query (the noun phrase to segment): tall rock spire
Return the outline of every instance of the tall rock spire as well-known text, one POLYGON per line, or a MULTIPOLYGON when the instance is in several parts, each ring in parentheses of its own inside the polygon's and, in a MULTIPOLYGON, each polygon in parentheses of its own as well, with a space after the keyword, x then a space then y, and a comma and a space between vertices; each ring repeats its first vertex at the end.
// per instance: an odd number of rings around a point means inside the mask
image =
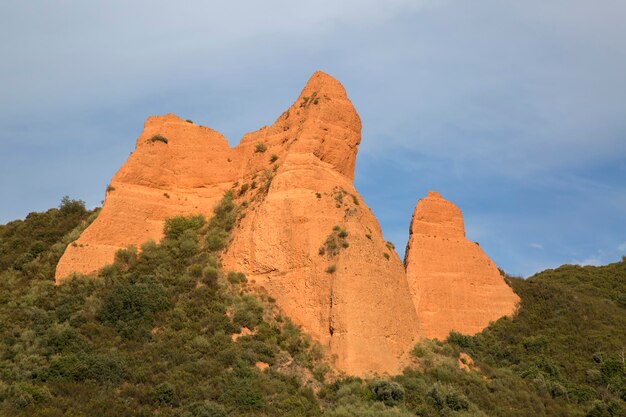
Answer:
POLYGON ((212 130, 189 123, 173 115, 148 118, 134 152, 114 177, 99 217, 64 254, 57 268, 57 282, 72 272, 91 273, 113 260, 115 251, 130 244, 138 245, 149 239, 160 240, 163 221, 168 217, 184 214, 212 215, 212 209, 224 191, 236 184, 256 184, 238 202, 247 201, 246 215, 233 232, 232 241, 222 260, 226 268, 246 273, 252 285, 271 294, 285 313, 324 346, 338 369, 350 374, 399 373, 405 364, 405 356, 419 336, 417 319, 402 264, 395 252, 387 247, 377 222, 352 184, 361 128, 360 119, 340 83, 325 73, 315 72, 295 102, 272 125, 246 135, 236 147, 230 148, 221 134, 212 130), (333 249, 328 239, 335 239, 337 247, 333 249))
POLYGON ((506 283, 495 265, 485 254, 477 243, 465 239, 464 225, 461 211, 452 203, 444 199, 437 192, 429 192, 426 198, 420 199, 416 206, 411 223, 409 239, 405 254, 405 263, 407 278, 419 320, 423 337, 445 339, 451 330, 466 334, 474 334, 481 331, 492 322, 505 315, 512 315, 516 310, 519 298, 506 283))

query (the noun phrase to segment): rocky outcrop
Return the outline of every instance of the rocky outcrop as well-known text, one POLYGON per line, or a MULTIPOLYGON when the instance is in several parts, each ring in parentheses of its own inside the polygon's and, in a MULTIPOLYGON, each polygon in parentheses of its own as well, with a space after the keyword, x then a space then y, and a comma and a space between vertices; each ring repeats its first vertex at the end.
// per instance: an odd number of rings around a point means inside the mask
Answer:
POLYGON ((445 337, 449 330, 474 333, 502 315, 512 313, 517 299, 476 244, 465 241, 461 213, 455 206, 434 194, 419 202, 413 220, 405 264, 407 272, 394 250, 385 243, 379 224, 353 186, 354 167, 361 136, 361 121, 340 83, 322 72, 315 72, 293 105, 270 126, 248 134, 232 149, 220 133, 170 115, 148 118, 131 156, 111 180, 100 215, 65 252, 56 269, 57 283, 74 273, 91 274, 113 260, 117 249, 161 238, 164 219, 178 215, 202 214, 208 217, 226 190, 235 190, 236 201, 245 208, 221 260, 227 270, 245 272, 252 286, 271 295, 281 310, 324 346, 339 371, 362 376, 377 373, 399 373, 407 362, 405 357, 419 337, 445 337))
POLYGON ((411 293, 419 320, 423 337, 445 339, 451 330, 466 334, 474 334, 481 331, 492 322, 505 315, 512 315, 516 310, 519 298, 505 282, 496 266, 484 253, 477 243, 465 239, 464 225, 461 211, 452 203, 444 199, 437 192, 429 192, 427 196, 418 202, 414 212, 410 228, 410 235, 405 254, 406 273, 411 293))
POLYGON ((222 260, 227 269, 245 272, 255 286, 270 293, 287 315, 326 347, 339 370, 358 375, 400 372, 404 363, 402 358, 419 336, 417 320, 400 258, 387 248, 378 223, 354 188, 352 182, 361 128, 360 119, 340 83, 321 71, 313 75, 296 101, 273 125, 245 135, 240 144, 231 149, 220 133, 185 121, 173 115, 149 118, 137 142, 136 150, 113 178, 99 217, 64 254, 57 268, 57 280, 61 281, 72 272, 89 274, 113 260, 115 251, 130 244, 138 245, 147 240, 161 238, 163 220, 175 215, 200 213, 210 217, 213 207, 225 190, 235 187, 241 194, 237 202, 247 204, 245 215, 234 231, 232 241, 222 260))

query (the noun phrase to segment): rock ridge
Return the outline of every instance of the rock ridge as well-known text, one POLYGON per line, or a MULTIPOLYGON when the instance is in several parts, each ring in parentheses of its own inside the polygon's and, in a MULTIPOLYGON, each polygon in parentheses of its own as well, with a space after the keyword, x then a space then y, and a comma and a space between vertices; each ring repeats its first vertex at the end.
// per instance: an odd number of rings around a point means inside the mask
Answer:
POLYGON ((504 314, 512 314, 516 300, 489 259, 478 246, 466 240, 461 211, 434 191, 419 202, 413 216, 404 264, 383 237, 379 224, 353 185, 356 157, 361 138, 361 121, 340 82, 319 70, 312 75, 294 103, 270 125, 244 135, 239 144, 231 148, 222 134, 171 114, 148 117, 132 154, 111 180, 99 217, 66 250, 57 267, 56 276, 58 284, 73 273, 91 274, 113 260, 116 251, 129 245, 138 246, 148 240, 161 240, 163 221, 171 216, 199 214, 209 217, 225 191, 234 190, 237 203, 246 205, 245 214, 234 227, 230 244, 221 256, 226 270, 245 272, 252 286, 271 295, 282 311, 325 347, 337 370, 353 375, 397 374, 409 363, 408 353, 420 337, 445 337, 446 331, 476 332, 504 314), (434 285, 439 276, 444 276, 445 286, 434 285), (492 300, 499 308, 484 307, 492 300), (459 297, 456 285, 465 295, 459 297))

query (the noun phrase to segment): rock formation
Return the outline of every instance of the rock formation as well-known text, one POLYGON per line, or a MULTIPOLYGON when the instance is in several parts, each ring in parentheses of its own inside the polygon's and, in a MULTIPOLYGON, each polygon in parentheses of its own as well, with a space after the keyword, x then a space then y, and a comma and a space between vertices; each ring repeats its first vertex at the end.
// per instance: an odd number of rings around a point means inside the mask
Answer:
POLYGON ((475 244, 464 241, 461 215, 454 217, 432 205, 424 224, 414 218, 406 263, 410 281, 397 254, 387 246, 378 223, 352 184, 361 128, 360 119, 340 82, 321 72, 315 72, 294 104, 270 126, 245 135, 239 144, 232 149, 221 134, 171 115, 148 118, 131 156, 111 180, 100 215, 65 252, 55 271, 58 283, 74 272, 90 274, 112 261, 117 249, 161 238, 164 219, 177 215, 202 214, 210 218, 213 208, 226 190, 235 189, 238 203, 245 203, 245 215, 233 230, 231 243, 221 258, 226 269, 244 272, 253 286, 270 294, 287 316, 320 342, 334 359, 335 368, 350 374, 399 373, 406 363, 405 356, 420 337, 433 335, 441 337, 445 328, 474 333, 503 314, 511 314, 516 300, 500 277, 493 274, 495 267, 475 244), (460 285, 437 287, 433 280, 443 274, 447 283, 460 285), (454 257, 445 253, 455 247, 454 257), (499 307, 489 310, 487 302, 499 307), (467 321, 457 318, 468 313, 467 321), (461 243, 447 243, 454 238, 461 243))
POLYGON ((176 215, 198 213, 210 216, 214 206, 226 189, 247 184, 249 189, 239 200, 248 202, 245 216, 234 231, 232 241, 222 260, 226 268, 244 272, 255 285, 271 294, 287 315, 323 344, 334 357, 336 368, 352 374, 399 372, 402 367, 401 357, 419 337, 417 319, 400 259, 387 248, 378 223, 352 185, 357 149, 360 139, 360 119, 339 82, 324 73, 316 72, 296 101, 273 125, 245 135, 240 144, 231 149, 220 133, 187 122, 173 115, 149 118, 132 155, 111 181, 102 210, 97 219, 66 252, 59 263, 56 274, 58 282, 73 272, 92 273, 113 260, 115 251, 130 244, 138 245, 149 239, 160 240, 164 218, 176 215))
POLYGON ((481 331, 492 321, 515 312, 519 298, 504 281, 496 266, 484 253, 477 243, 465 239, 464 225, 461 211, 452 203, 444 199, 437 192, 429 192, 426 198, 421 199, 416 205, 410 228, 410 235, 405 254, 406 275, 418 316, 423 337, 445 339, 451 330, 466 334, 474 334, 481 331))

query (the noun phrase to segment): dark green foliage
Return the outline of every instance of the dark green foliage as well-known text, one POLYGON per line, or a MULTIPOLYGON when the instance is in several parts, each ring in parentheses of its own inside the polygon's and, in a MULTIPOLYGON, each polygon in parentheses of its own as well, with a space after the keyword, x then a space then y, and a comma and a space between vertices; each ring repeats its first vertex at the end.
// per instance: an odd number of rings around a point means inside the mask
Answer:
POLYGON ((159 384, 156 388, 156 402, 163 405, 168 405, 173 403, 175 399, 175 395, 174 388, 170 383, 166 382, 159 384))
POLYGON ((227 415, 226 409, 221 405, 211 401, 205 401, 193 404, 189 407, 189 412, 183 416, 185 417, 226 417, 227 415))
POLYGON ((165 137, 159 134, 155 134, 157 135, 154 135, 150 138, 148 140, 149 143, 161 142, 166 144, 168 143, 168 139, 165 137))
POLYGON ((344 229, 337 225, 335 225, 332 231, 325 240, 324 244, 320 247, 318 252, 320 256, 327 255, 329 259, 338 255, 341 249, 345 249, 349 247, 349 244, 346 239, 348 236, 348 232, 344 229))
POLYGON ((118 354, 95 354, 82 352, 75 354, 68 354, 52 359, 48 367, 44 369, 38 377, 41 380, 47 382, 61 382, 59 381, 74 382, 92 381, 100 384, 117 384, 126 377, 126 367, 125 362, 118 354))
POLYGON ((239 273, 231 271, 227 275, 227 279, 231 284, 243 283, 247 282, 247 278, 246 278, 245 274, 239 272, 239 273))
POLYGON ((265 143, 261 142, 260 142, 255 145, 255 152, 258 153, 263 153, 267 150, 267 146, 265 143))
MULTIPOLYGON (((22 270, 29 264, 49 249, 56 243, 86 220, 90 213, 85 208, 84 202, 79 200, 72 200, 67 196, 62 199, 59 209, 51 209, 44 213, 30 213, 25 220, 17 220, 4 225, 0 225, 0 270, 5 270, 11 268, 22 270)), ((66 246, 54 251, 54 256, 59 258, 66 246)))
MULTIPOLYGON (((78 277, 56 287, 51 276, 43 276, 35 271, 32 277, 11 269, 0 272, 0 416, 35 416, 94 415, 106 417, 126 415, 155 416, 179 416, 320 415, 319 405, 312 392, 291 378, 270 370, 262 373, 253 365, 259 360, 274 366, 278 354, 294 355, 293 364, 312 364, 312 348, 296 327, 284 320, 280 323, 266 320, 264 305, 246 290, 244 274, 234 274, 238 285, 230 286, 220 271, 218 258, 201 244, 203 237, 219 229, 225 233, 234 226, 236 207, 228 193, 215 209, 215 215, 208 223, 199 217, 175 218, 166 222, 163 239, 160 243, 146 242, 141 251, 131 248, 118 252, 115 264, 105 267, 97 277, 78 277), (254 329, 254 333, 235 342, 230 338, 243 326, 254 329)), ((51 245, 39 255, 38 262, 56 262, 57 258, 48 256, 51 245)), ((67 210, 65 216, 73 216, 73 210, 67 210)), ((26 224, 24 230, 32 230, 32 224, 26 224)), ((54 265, 46 265, 45 269, 54 270, 54 265)))
POLYGON ((586 405, 593 398, 610 402, 626 399, 626 367, 623 359, 626 343, 626 310, 619 302, 619 295, 626 293, 626 263, 622 262, 600 267, 563 266, 555 270, 547 270, 526 280, 509 278, 513 287, 522 299, 518 314, 512 319, 501 319, 479 335, 466 339, 462 342, 471 354, 481 358, 491 366, 509 367, 528 381, 540 381, 552 397, 562 397, 586 405))
POLYGON ((389 406, 395 406, 403 403, 405 395, 405 390, 401 385, 393 381, 385 380, 374 380, 369 383, 369 387, 372 392, 373 398, 376 401, 380 401, 389 406))
MULTIPOLYGON (((322 352, 289 320, 276 314, 270 296, 263 302, 247 290, 245 274, 221 271, 218 252, 227 246, 240 211, 230 191, 215 208, 213 218, 207 222, 201 217, 175 218, 166 221, 163 240, 119 250, 113 263, 93 277, 77 277, 55 287, 53 280, 54 267, 65 248, 98 213, 86 211, 82 203, 65 198, 60 207, 0 227, 0 416, 181 416, 188 417, 263 416, 404 417, 412 416, 595 417, 625 416, 626 369, 624 365, 626 262, 599 267, 566 266, 539 274, 527 280, 507 278, 522 300, 517 316, 499 320, 475 337, 452 332, 446 341, 423 341, 411 351, 419 366, 387 380, 336 379, 319 360, 322 352), (313 383, 279 371, 286 362, 309 371, 321 384, 319 394, 306 387, 313 383), (456 359, 462 350, 475 359, 470 371, 459 370, 456 359), (230 337, 245 327, 253 331, 235 341, 230 337), (271 367, 262 373, 253 365, 261 360, 271 367)), ((350 235, 338 226, 331 231, 338 251, 350 235)), ((332 263, 327 271, 334 274, 336 266, 332 263)))
POLYGON ((132 278, 115 284, 104 297, 103 304, 98 316, 103 323, 114 326, 126 338, 138 337, 144 335, 151 327, 154 321, 154 314, 168 308, 169 301, 164 287, 151 279, 136 281, 132 278))
POLYGON ((164 227, 164 234, 167 238, 172 239, 177 239, 181 237, 184 232, 188 230, 192 232, 197 232, 206 222, 203 216, 185 217, 179 216, 167 219, 166 219, 164 227))
POLYGON ((226 192, 223 198, 214 209, 214 215, 209 222, 205 240, 205 243, 208 250, 215 252, 222 250, 227 246, 230 232, 236 221, 238 212, 237 208, 233 202, 233 195, 232 191, 226 192))
POLYGON ((431 404, 440 415, 444 416, 449 415, 449 411, 457 411, 468 410, 470 403, 464 396, 451 389, 447 389, 437 384, 436 384, 427 395, 427 402, 431 404))
POLYGON ((471 336, 464 335, 454 331, 450 331, 447 341, 452 344, 459 346, 460 348, 467 349, 473 347, 474 340, 471 336))

